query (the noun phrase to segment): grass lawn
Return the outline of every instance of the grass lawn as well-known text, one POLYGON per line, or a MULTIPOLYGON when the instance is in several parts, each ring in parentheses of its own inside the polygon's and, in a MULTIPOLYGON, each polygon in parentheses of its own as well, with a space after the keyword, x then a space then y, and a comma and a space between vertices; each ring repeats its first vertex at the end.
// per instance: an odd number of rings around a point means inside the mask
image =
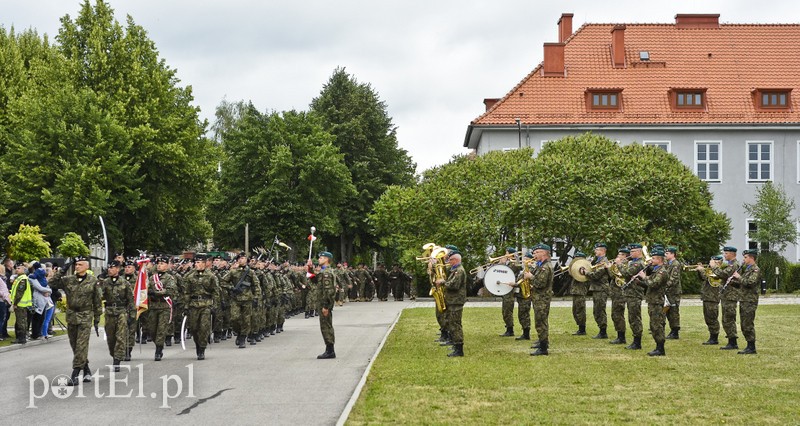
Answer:
MULTIPOLYGON (((11 337, 4 340, 5 341, 0 341, 0 347, 10 346, 12 341, 15 340, 15 333, 13 329, 15 322, 15 315, 11 314, 8 322, 9 334, 11 337)), ((58 322, 54 322, 54 326, 52 331, 55 336, 63 335, 67 332, 62 329, 58 322)), ((66 314, 62 312, 55 314, 60 321, 66 325, 66 314)))
MULTIPOLYGON (((643 308, 644 323, 643 350, 626 350, 605 340, 590 339, 598 331, 588 311, 587 336, 571 336, 576 329, 569 308, 552 308, 550 315, 550 356, 529 357, 531 342, 498 337, 504 329, 499 308, 470 308, 464 310, 465 358, 446 358, 450 349, 434 343, 437 329, 433 309, 406 309, 375 362, 362 392, 348 420, 348 424, 537 424, 542 423, 575 424, 603 423, 666 424, 729 423, 742 424, 796 424, 800 419, 800 345, 797 326, 800 322, 800 305, 765 305, 758 308, 756 323, 758 354, 747 356, 701 344, 708 336, 700 307, 682 307, 681 339, 666 341, 667 357, 650 357, 645 354, 655 346, 648 332, 648 317, 643 308)), ((740 348, 746 346, 740 333, 740 348)))

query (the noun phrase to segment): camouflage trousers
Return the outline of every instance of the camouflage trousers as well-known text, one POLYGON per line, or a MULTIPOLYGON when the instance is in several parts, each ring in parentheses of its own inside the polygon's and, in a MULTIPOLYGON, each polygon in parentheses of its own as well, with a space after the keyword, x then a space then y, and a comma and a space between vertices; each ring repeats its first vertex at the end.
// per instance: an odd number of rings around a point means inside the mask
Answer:
POLYGON ((630 298, 626 300, 628 312, 628 322, 634 337, 641 337, 643 332, 643 327, 641 311, 641 300, 637 298, 630 298))
POLYGON ((502 318, 506 328, 510 328, 514 326, 513 311, 514 309, 515 299, 513 292, 514 291, 502 296, 502 318))
POLYGON ((451 342, 455 344, 463 344, 463 331, 462 324, 463 304, 458 304, 454 305, 447 305, 446 314, 446 320, 451 342))
POLYGON ((170 309, 148 309, 149 332, 156 346, 160 347, 164 346, 165 340, 170 328, 170 309))
POLYGON ((434 310, 439 327, 440 331, 448 329, 447 328, 447 323, 446 318, 447 318, 446 314, 446 310, 443 312, 439 312, 438 309, 434 308, 434 310))
POLYGON ((720 327, 719 318, 719 302, 715 302, 703 301, 703 312, 706 325, 710 334, 719 334, 720 327))
POLYGON ((127 348, 133 348, 135 344, 135 337, 137 330, 137 326, 136 313, 135 309, 128 313, 128 320, 127 324, 129 324, 128 331, 128 339, 127 348))
POLYGON ((250 333, 250 322, 252 314, 252 301, 239 301, 231 300, 231 323, 233 330, 238 334, 236 335, 247 337, 250 333))
POLYGON ((90 322, 72 323, 68 323, 67 328, 68 336, 73 355, 72 369, 83 368, 88 362, 89 339, 91 334, 92 323, 90 322))
POLYGON ((327 316, 320 312, 319 319, 321 332, 325 345, 335 345, 335 335, 332 320, 333 315, 332 310, 334 309, 330 309, 327 316))
POLYGON ((573 318, 576 323, 580 327, 585 327, 586 323, 586 295, 572 295, 572 312, 573 318))
POLYGON ((737 306, 738 302, 736 301, 722 300, 721 304, 722 308, 722 325, 725 332, 727 338, 737 338, 736 315, 737 306))
POLYGON ((180 328, 182 324, 182 318, 180 317, 180 313, 184 312, 184 308, 183 304, 179 303, 175 303, 173 307, 173 314, 174 316, 173 321, 169 322, 168 328, 167 335, 175 336, 176 340, 180 339, 180 328))
POLYGON ((190 307, 188 312, 187 327, 189 333, 191 334, 196 346, 200 348, 206 348, 212 329, 211 306, 207 306, 205 307, 190 307))
POLYGON ((665 341, 665 335, 664 328, 665 322, 663 310, 663 304, 660 303, 656 304, 650 303, 648 306, 649 322, 650 328, 653 338, 656 343, 661 343, 665 341))
POLYGON ((516 300, 518 307, 518 319, 521 326, 523 330, 531 328, 531 318, 530 314, 532 305, 531 298, 525 299, 516 295, 516 300))
POLYGON ((272 330, 276 325, 277 311, 275 306, 269 305, 267 310, 266 319, 267 330, 272 330))
POLYGON ((258 332, 261 328, 261 318, 263 318, 262 312, 263 306, 259 301, 259 306, 251 308, 250 321, 250 325, 249 329, 251 334, 258 332))
POLYGON ((366 297, 367 297, 366 291, 367 287, 366 282, 360 282, 358 286, 358 292, 359 300, 364 301, 366 301, 366 297))
MULTIPOLYGON (((28 308, 24 307, 16 307, 14 312, 15 316, 15 324, 14 328, 15 332, 15 336, 17 340, 20 340, 27 337, 28 321, 29 312, 28 308)), ((0 303, 5 303, 4 301, 0 301, 0 303)))
POLYGON ((625 318, 626 304, 625 299, 620 297, 621 298, 612 298, 611 317, 614 328, 617 333, 626 333, 626 323, 625 318))
POLYGON ((129 335, 128 330, 128 316, 127 312, 123 312, 116 314, 110 314, 107 310, 104 315, 105 319, 105 326, 106 340, 111 357, 116 360, 121 360, 125 357, 127 349, 129 335))
POLYGON ((670 308, 667 312, 666 317, 667 322, 668 320, 670 330, 673 331, 680 329, 680 298, 679 296, 676 298, 670 298, 670 308))
POLYGON ((539 341, 549 341, 549 321, 550 299, 549 297, 547 298, 540 298, 533 301, 533 309, 534 313, 535 327, 539 341))
POLYGON ((756 334, 754 324, 758 302, 745 302, 743 301, 739 303, 739 311, 741 323, 741 330, 744 337, 747 342, 754 342, 756 339, 756 334))
POLYGON ((280 326, 280 325, 284 324, 285 320, 286 305, 284 303, 280 302, 277 308, 277 311, 276 324, 280 326))
POLYGON ((593 301, 593 313, 594 319, 597 325, 601 329, 607 329, 607 315, 606 311, 607 297, 607 293, 604 291, 594 291, 592 295, 593 301))
POLYGON ((306 306, 305 311, 308 312, 315 310, 316 308, 317 303, 316 298, 316 292, 314 291, 308 291, 306 295, 306 299, 305 306, 306 306))

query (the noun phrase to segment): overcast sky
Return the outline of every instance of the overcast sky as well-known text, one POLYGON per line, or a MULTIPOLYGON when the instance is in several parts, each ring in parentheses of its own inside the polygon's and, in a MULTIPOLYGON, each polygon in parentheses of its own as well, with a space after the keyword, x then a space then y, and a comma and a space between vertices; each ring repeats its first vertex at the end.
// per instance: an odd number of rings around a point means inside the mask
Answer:
MULTIPOLYGON (((221 100, 251 100, 261 111, 294 109, 305 110, 337 66, 343 66, 361 82, 369 82, 387 104, 398 131, 399 145, 410 152, 419 171, 448 161, 455 154, 466 152, 462 145, 468 123, 483 112, 483 98, 503 96, 542 60, 542 43, 557 41, 557 21, 562 13, 574 13, 573 31, 585 23, 673 23, 675 13, 720 13, 723 23, 797 23, 800 18, 800 2, 784 0, 761 3, 750 0, 674 0, 666 2, 594 0, 564 1, 375 0, 369 1, 338 0, 292 1, 246 0, 205 1, 191 0, 109 0, 120 22, 128 15, 145 28, 169 66, 176 69, 183 85, 191 85, 203 118, 213 121, 214 110, 221 100)), ((54 38, 64 14, 77 15, 81 0, 0 0, 0 25, 20 30, 32 27, 54 38)))

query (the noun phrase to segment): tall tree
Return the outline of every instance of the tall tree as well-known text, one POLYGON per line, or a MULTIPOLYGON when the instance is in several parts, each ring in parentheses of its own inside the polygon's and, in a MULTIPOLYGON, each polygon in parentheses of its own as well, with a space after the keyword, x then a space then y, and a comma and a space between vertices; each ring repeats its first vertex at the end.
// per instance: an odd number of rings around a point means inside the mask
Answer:
POLYGON ((345 163, 350 171, 356 191, 352 196, 341 200, 343 207, 340 214, 341 234, 337 236, 341 258, 351 259, 354 253, 376 246, 376 239, 366 219, 375 202, 389 185, 408 185, 413 183, 415 166, 407 152, 398 146, 395 126, 387 111, 387 107, 370 84, 360 83, 343 68, 337 68, 316 98, 311 102, 311 111, 322 119, 323 127, 335 137, 334 143, 344 155, 345 163))
POLYGON ((795 200, 786 195, 783 185, 766 182, 757 190, 755 203, 744 203, 743 208, 756 224, 756 231, 749 234, 749 239, 768 243, 768 248, 773 251, 782 252, 789 243, 794 244, 798 241, 797 219, 793 214, 795 207, 795 200))

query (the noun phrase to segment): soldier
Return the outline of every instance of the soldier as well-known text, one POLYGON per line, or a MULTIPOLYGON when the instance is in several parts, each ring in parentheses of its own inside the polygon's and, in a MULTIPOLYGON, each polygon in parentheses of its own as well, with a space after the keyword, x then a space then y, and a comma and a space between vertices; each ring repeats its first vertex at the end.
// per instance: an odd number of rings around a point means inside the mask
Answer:
POLYGON ((727 246, 723 248, 723 255, 724 259, 723 263, 712 267, 712 272, 725 283, 721 289, 722 325, 729 343, 719 349, 730 350, 739 349, 737 342, 736 310, 740 294, 738 278, 732 277, 738 270, 740 266, 736 260, 737 247, 727 246))
POLYGON ((109 263, 107 271, 107 277, 99 282, 102 299, 105 303, 105 327, 106 339, 110 354, 113 360, 114 372, 120 372, 120 361, 129 356, 130 350, 128 346, 129 335, 128 330, 130 314, 134 309, 133 289, 124 278, 119 276, 120 263, 114 260, 109 263))
MULTIPOLYGON (((514 290, 501 297, 501 314, 506 329, 504 333, 499 336, 501 337, 512 337, 515 335, 513 314, 515 301, 514 290)), ((511 267, 514 272, 514 276, 517 276, 520 271, 520 267, 512 266, 511 256, 516 254, 516 249, 513 247, 507 247, 504 254, 507 256, 505 264, 511 267)))
POLYGON ((251 256, 248 265, 250 268, 252 275, 254 289, 257 289, 256 293, 254 294, 250 319, 250 336, 247 338, 251 345, 254 345, 262 341, 261 334, 261 321, 262 315, 260 315, 262 309, 261 300, 263 293, 262 273, 257 266, 258 262, 256 256, 251 256))
POLYGON ((388 274, 383 263, 379 263, 373 275, 375 278, 377 289, 377 296, 380 301, 388 301, 388 294, 389 290, 388 285, 388 274))
POLYGON ((309 259, 306 265, 311 280, 317 287, 317 301, 320 312, 320 327, 324 342, 326 346, 325 352, 319 355, 316 359, 331 359, 336 358, 335 349, 335 335, 332 320, 332 312, 334 305, 334 298, 335 294, 337 277, 330 265, 333 258, 332 253, 325 251, 321 251, 318 256, 318 261, 319 267, 316 273, 312 261, 309 259))
POLYGON ((462 321, 463 308, 466 298, 467 275, 465 270, 461 264, 462 259, 460 252, 456 249, 451 249, 449 254, 448 261, 450 268, 449 274, 446 280, 440 279, 435 282, 437 287, 443 286, 446 309, 445 313, 447 317, 446 321, 449 332, 450 338, 453 344, 453 350, 447 357, 464 357, 463 346, 464 340, 463 336, 462 321))
MULTIPOLYGON (((607 339, 607 320, 606 307, 608 296, 610 275, 607 267, 603 267, 581 272, 588 277, 589 290, 592 294, 593 306, 593 317, 599 329, 599 333, 592 339, 607 339)), ((608 260, 606 256, 607 245, 601 242, 594 245, 594 257, 592 261, 592 265, 604 264, 608 266, 608 260)))
POLYGON ((641 304, 644 297, 642 286, 629 284, 634 276, 646 268, 642 258, 642 245, 637 243, 629 244, 631 260, 625 263, 618 258, 616 262, 620 271, 627 282, 623 289, 623 294, 628 311, 628 319, 633 335, 633 343, 625 348, 635 350, 641 349, 641 338, 643 330, 641 312, 641 304))
POLYGON ((754 323, 759 297, 759 290, 762 279, 762 275, 756 263, 757 250, 745 250, 743 253, 743 266, 744 270, 741 274, 737 272, 732 276, 741 283, 740 308, 741 331, 747 343, 747 347, 743 350, 738 352, 738 354, 756 354, 756 336, 754 323))
MULTIPOLYGON (((717 345, 720 327, 719 319, 720 291, 721 281, 719 277, 707 275, 707 270, 702 265, 698 265, 696 269, 703 283, 701 291, 701 299, 703 302, 703 309, 704 319, 711 337, 702 345, 717 345)), ((710 264, 716 264, 724 259, 720 254, 712 257, 710 264)))
POLYGON ((669 270, 668 274, 669 278, 666 290, 666 296, 669 306, 666 315, 666 320, 669 322, 670 332, 665 339, 679 339, 680 323, 680 303, 682 291, 681 276, 683 265, 676 259, 677 247, 671 246, 665 250, 665 265, 669 270))
POLYGON ((163 349, 168 334, 170 330, 170 325, 173 315, 173 298, 178 297, 178 291, 175 279, 168 271, 170 266, 168 257, 164 256, 159 256, 156 260, 156 272, 149 277, 148 282, 148 302, 149 332, 156 346, 154 361, 160 361, 163 357, 163 349))
MULTIPOLYGON (((123 361, 130 361, 131 359, 132 348, 134 347, 136 339, 135 337, 138 330, 138 321, 136 317, 136 308, 135 307, 128 312, 128 317, 127 321, 128 327, 128 337, 127 350, 123 361)), ((137 279, 135 264, 132 260, 126 260, 124 263, 123 278, 130 290, 132 295, 134 295, 137 279)))
POLYGON ((219 286, 216 276, 206 268, 206 255, 195 255, 195 269, 185 277, 183 289, 184 293, 183 298, 187 311, 187 328, 192 335, 195 343, 197 359, 204 360, 205 352, 212 329, 212 315, 216 315, 214 307, 219 305, 219 286))
POLYGON ((221 342, 226 340, 230 337, 230 307, 229 296, 230 288, 222 279, 227 272, 227 262, 220 256, 215 256, 213 260, 213 265, 212 269, 217 279, 219 287, 219 305, 217 308, 218 315, 213 315, 213 328, 215 337, 214 342, 217 343, 217 337, 221 342))
POLYGON ((67 328, 70 344, 73 352, 72 373, 68 385, 73 386, 78 385, 78 376, 83 368, 83 382, 91 382, 91 371, 88 365, 88 352, 89 338, 92 325, 97 329, 102 311, 101 293, 95 276, 88 273, 89 267, 89 260, 84 257, 77 257, 74 264, 75 274, 66 276, 60 269, 49 282, 53 290, 64 290, 67 298, 67 328))
POLYGON ((534 313, 535 325, 538 337, 538 341, 534 346, 537 350, 531 353, 532 356, 540 356, 549 354, 549 316, 550 304, 553 293, 552 289, 553 283, 553 272, 550 260, 550 255, 551 249, 549 245, 541 243, 533 247, 533 256, 536 261, 535 268, 532 272, 525 273, 525 278, 532 279, 532 301, 534 313))
POLYGON ((398 264, 394 264, 388 278, 393 293, 394 301, 403 301, 404 289, 405 274, 400 268, 398 264))
POLYGON ((303 274, 303 278, 306 288, 307 288, 306 305, 310 310, 308 318, 312 318, 318 316, 317 303, 317 287, 315 283, 308 279, 306 275, 305 269, 301 266, 299 271, 303 274))
MULTIPOLYGON (((588 293, 589 282, 581 282, 571 278, 570 293, 572 296, 572 311, 573 317, 579 329, 572 335, 581 336, 586 335, 586 297, 588 293)), ((583 259, 587 256, 582 251, 576 251, 573 257, 573 261, 576 259, 583 259)))
POLYGON ((237 336, 235 343, 239 348, 246 348, 246 341, 250 336, 250 321, 253 304, 253 297, 255 292, 253 274, 248 265, 247 258, 242 252, 235 257, 230 269, 222 279, 231 289, 231 323, 237 336))
MULTIPOLYGON (((515 282, 512 284, 514 288, 512 292, 517 303, 518 311, 518 319, 523 330, 523 333, 514 340, 530 340, 531 318, 530 314, 532 307, 532 288, 531 290, 531 294, 524 298, 520 287, 515 282)), ((524 279, 521 275, 521 269, 512 259, 508 259, 505 264, 510 267, 514 273, 514 276, 524 279)), ((532 253, 528 252, 524 256, 529 262, 532 257, 532 253)), ((513 327, 511 331, 513 333, 513 327)))
POLYGON ((613 265, 609 265, 608 269, 609 273, 612 277, 612 282, 609 283, 609 296, 612 302, 611 317, 615 330, 617 334, 617 338, 609 342, 611 344, 626 344, 626 326, 625 317, 626 303, 622 288, 626 282, 619 269, 619 262, 625 262, 630 254, 630 250, 624 246, 619 248, 617 256, 614 260, 613 265))
MULTIPOLYGON (((13 282, 10 295, 12 304, 11 303, 10 312, 15 313, 15 340, 11 343, 16 344, 25 344, 27 340, 28 320, 29 309, 32 307, 32 287, 27 275, 28 269, 27 263, 21 262, 15 262, 14 271, 16 277, 13 282)), ((0 303, 5 303, 1 299, 0 303)))
POLYGON ((663 313, 666 290, 670 277, 670 268, 664 265, 664 252, 660 249, 654 249, 652 253, 652 273, 647 277, 644 270, 639 271, 636 276, 638 282, 647 289, 646 298, 648 305, 648 309, 650 326, 650 330, 656 344, 656 349, 648 353, 649 356, 665 356, 665 350, 664 345, 665 341, 664 330, 665 321, 663 313))

